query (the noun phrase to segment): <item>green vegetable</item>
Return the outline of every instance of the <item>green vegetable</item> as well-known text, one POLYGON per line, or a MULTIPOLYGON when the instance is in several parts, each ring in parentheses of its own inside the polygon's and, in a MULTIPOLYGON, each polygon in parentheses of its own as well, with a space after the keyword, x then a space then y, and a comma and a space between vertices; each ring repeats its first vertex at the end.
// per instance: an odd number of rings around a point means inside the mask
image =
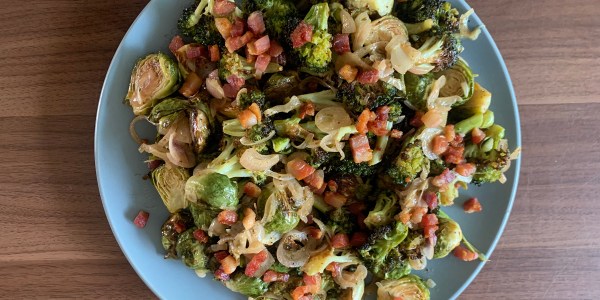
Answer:
POLYGON ((399 279, 404 276, 410 273, 411 269, 410 265, 407 260, 399 250, 399 246, 391 250, 383 261, 372 261, 369 265, 369 270, 375 275, 379 278, 384 279, 399 279))
POLYGON ((224 281, 225 286, 231 290, 240 293, 249 297, 257 297, 263 295, 268 289, 269 284, 264 282, 260 278, 250 277, 242 273, 238 273, 229 280, 224 281))
POLYGON ((348 0, 347 2, 348 8, 353 9, 365 10, 369 12, 369 14, 377 14, 380 16, 385 16, 391 12, 394 5, 394 0, 348 0))
POLYGON ((176 63, 167 54, 159 53, 150 54, 143 58, 138 60, 132 72, 128 92, 126 96, 126 100, 133 109, 134 115, 145 115, 149 113, 154 106, 159 100, 168 96, 179 88, 180 74, 176 63))
MULTIPOLYGON (((154 123, 159 123, 163 118, 168 117, 173 115, 177 116, 179 112, 184 111, 189 108, 189 102, 184 99, 180 98, 166 98, 159 103, 154 106, 151 111, 148 117, 148 120, 154 123)), ((168 125, 163 127, 164 128, 168 127, 168 125)))
POLYGON ((185 192, 186 182, 190 176, 188 171, 184 168, 176 166, 167 166, 163 164, 152 171, 151 176, 152 183, 156 189, 169 212, 173 213, 188 206, 185 199, 185 192))
POLYGON ((443 76, 446 78, 446 83, 440 91, 440 97, 456 96, 460 96, 462 100, 453 104, 453 106, 459 106, 465 103, 472 97, 474 90, 474 78, 475 76, 465 60, 459 58, 456 64, 449 68, 441 72, 435 74, 436 78, 443 76))
POLYGON ((288 149, 290 149, 290 140, 289 138, 281 137, 276 137, 272 139, 272 145, 274 152, 279 153, 283 153, 287 152, 288 149))
POLYGON ((295 92, 300 82, 297 72, 287 71, 280 72, 275 73, 269 77, 263 88, 266 98, 270 101, 278 103, 282 103, 284 99, 296 94, 295 92))
POLYGON ((258 211, 259 215, 266 215, 268 216, 264 223, 264 228, 267 233, 276 232, 282 234, 294 229, 299 223, 300 219, 294 207, 294 200, 289 198, 285 191, 279 191, 274 188, 273 184, 268 184, 263 190, 257 202, 258 211), (270 211, 265 211, 266 208, 270 211), (274 201, 272 203, 268 201, 274 201))
POLYGON ((349 234, 354 232, 355 226, 354 221, 354 217, 347 209, 342 207, 329 211, 329 220, 326 225, 335 233, 344 233, 349 234))
MULTIPOLYGON (((235 75, 246 80, 248 80, 254 77, 256 71, 254 65, 254 64, 248 62, 245 58, 238 54, 234 52, 235 53, 226 53, 222 54, 219 63, 219 76, 222 80, 226 80, 230 76, 235 75)), ((270 62, 266 69, 264 73, 273 73, 278 72, 282 70, 281 66, 275 63, 270 62)))
POLYGON ((177 231, 176 223, 179 226, 183 226, 187 228, 193 227, 194 223, 191 215, 189 211, 183 209, 171 214, 169 218, 163 224, 161 228, 161 243, 166 251, 165 258, 177 258, 177 252, 176 248, 179 235, 181 235, 177 231))
POLYGON ((214 120, 207 105, 203 102, 197 102, 190 112, 190 123, 192 138, 194 145, 194 149, 197 154, 201 153, 207 146, 209 137, 213 131, 214 120))
POLYGON ((204 230, 208 230, 209 227, 214 218, 216 218, 220 210, 215 208, 213 208, 202 202, 196 203, 190 203, 188 209, 193 219, 193 222, 195 225, 197 227, 204 230))
POLYGON ((418 140, 411 139, 407 139, 400 152, 391 166, 387 169, 387 173, 395 184, 405 185, 413 181, 424 170, 429 168, 429 161, 425 156, 418 140))
POLYGON ((286 46, 290 44, 290 34, 298 23, 293 21, 297 20, 297 11, 294 1, 286 0, 242 0, 241 10, 247 15, 257 10, 263 12, 263 19, 265 23, 265 27, 270 38, 277 40, 283 45, 286 46))
POLYGON ((398 100, 395 99, 400 96, 398 89, 392 85, 381 81, 373 84, 361 84, 356 81, 349 83, 344 81, 338 89, 336 96, 336 100, 343 103, 355 114, 359 114, 366 108, 373 110, 379 106, 397 104, 398 100))
POLYGON ((364 221, 365 225, 371 229, 385 225, 386 225, 394 221, 394 215, 398 213, 399 206, 397 197, 393 191, 382 191, 377 197, 376 203, 374 208, 370 211, 368 215, 364 221))
POLYGON ((197 228, 193 227, 180 234, 177 240, 176 250, 177 254, 181 259, 185 265, 192 269, 199 270, 206 270, 208 264, 209 258, 205 252, 208 249, 205 249, 205 245, 199 242, 194 238, 193 233, 197 228))
POLYGON ((328 3, 324 2, 313 5, 305 17, 303 22, 305 22, 313 27, 312 39, 301 47, 294 49, 294 53, 297 57, 299 62, 300 70, 307 73, 317 75, 323 74, 329 70, 329 65, 332 58, 331 43, 332 37, 328 30, 329 7, 328 3))
POLYGON ((183 35, 194 39, 198 43, 206 46, 215 45, 224 46, 224 40, 216 27, 214 19, 209 13, 210 9, 208 6, 210 0, 201 0, 203 1, 198 1, 193 5, 185 9, 184 10, 178 22, 178 28, 183 35))
POLYGON ((504 173, 510 164, 510 153, 506 144, 503 145, 501 142, 504 138, 505 132, 504 128, 498 125, 493 125, 485 130, 486 138, 481 145, 476 145, 468 141, 464 152, 467 162, 472 163, 476 165, 476 171, 473 176, 473 183, 480 184, 490 182, 495 182, 501 179, 504 173))
POLYGON ((360 247, 358 252, 365 262, 367 267, 371 269, 374 264, 377 264, 384 260, 392 250, 398 246, 408 235, 408 228, 402 222, 394 222, 396 223, 376 228, 368 238, 367 243, 360 247))
POLYGON ((472 116, 455 124, 455 132, 458 134, 464 135, 468 133, 472 130, 476 128, 480 128, 482 126, 483 122, 483 114, 476 114, 472 116))
POLYGON ((227 176, 217 173, 210 173, 202 175, 193 176, 188 180, 185 186, 185 190, 186 196, 194 202, 198 200, 202 201, 212 207, 221 209, 232 208, 238 204, 237 185, 236 183, 231 181, 227 176))
POLYGON ((404 77, 406 88, 406 97, 408 102, 411 106, 417 110, 422 111, 427 111, 427 98, 434 80, 433 74, 429 73, 424 75, 416 75, 411 73, 407 73, 404 77))
POLYGON ((378 287, 377 294, 379 300, 399 298, 406 300, 430 300, 430 293, 424 282, 418 276, 410 274, 395 280, 384 280, 376 284, 378 287))
POLYGON ((439 228, 436 234, 437 238, 437 242, 434 248, 434 258, 441 258, 445 257, 455 248, 460 244, 463 237, 461 229, 457 222, 456 222, 444 213, 437 213, 439 225, 438 223, 439 228))

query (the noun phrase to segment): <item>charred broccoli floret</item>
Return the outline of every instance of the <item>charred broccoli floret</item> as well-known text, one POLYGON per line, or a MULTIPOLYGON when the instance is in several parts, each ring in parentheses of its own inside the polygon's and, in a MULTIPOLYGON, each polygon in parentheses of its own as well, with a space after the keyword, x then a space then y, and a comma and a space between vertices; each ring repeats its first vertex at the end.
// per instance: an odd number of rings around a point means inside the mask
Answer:
POLYGON ((396 15, 404 22, 411 23, 415 23, 422 22, 428 19, 434 19, 442 6, 443 1, 439 0, 410 0, 397 3, 396 10, 396 15))
POLYGON ((473 176, 473 183, 479 184, 491 182, 495 182, 501 179, 505 170, 507 169, 510 163, 510 153, 506 145, 502 145, 501 141, 504 137, 504 128, 498 125, 493 125, 485 131, 486 135, 486 139, 480 145, 472 144, 467 144, 465 147, 465 157, 468 162, 476 165, 476 171, 473 176))
POLYGON ((377 197, 375 207, 371 210, 367 216, 364 221, 365 225, 370 228, 374 228, 389 224, 394 220, 394 216, 398 211, 398 201, 397 197, 394 192, 387 190, 381 192, 377 197))
POLYGON ((290 34, 297 24, 298 20, 296 7, 293 1, 287 0, 243 0, 241 8, 245 14, 249 14, 255 11, 262 11, 266 30, 270 37, 278 41, 283 45, 289 45, 289 36, 290 34))
POLYGON ((312 28, 312 37, 310 41, 299 47, 294 49, 294 54, 299 62, 299 66, 301 71, 311 74, 318 75, 322 74, 328 71, 332 58, 332 53, 331 49, 332 45, 332 36, 328 31, 329 6, 327 2, 313 5, 305 17, 303 22, 312 28))
POLYGON ((328 227, 332 228, 334 232, 349 233, 353 232, 354 225, 352 216, 348 210, 344 208, 338 208, 329 212, 329 222, 327 223, 328 227))
POLYGON ((398 279, 410 273, 411 267, 407 260, 407 257, 401 253, 397 247, 391 250, 384 260, 378 262, 374 261, 367 265, 369 269, 373 274, 382 279, 398 279))
POLYGON ((336 96, 336 100, 345 104, 350 110, 356 114, 360 114, 365 108, 372 110, 380 106, 393 104, 397 102, 396 98, 399 92, 397 88, 390 84, 380 81, 373 84, 363 84, 356 82, 349 83, 344 81, 338 89, 336 96))
POLYGON ((357 250, 366 263, 367 267, 371 268, 382 263, 389 255, 406 237, 408 233, 408 228, 402 222, 394 222, 396 223, 376 228, 370 235, 367 242, 357 250))
POLYGON ((185 9, 184 10, 178 22, 178 28, 183 35, 187 37, 193 38, 195 42, 204 45, 212 45, 216 44, 222 46, 224 45, 224 40, 215 25, 214 19, 211 15, 203 13, 208 4, 207 0, 198 1, 193 5, 185 9))

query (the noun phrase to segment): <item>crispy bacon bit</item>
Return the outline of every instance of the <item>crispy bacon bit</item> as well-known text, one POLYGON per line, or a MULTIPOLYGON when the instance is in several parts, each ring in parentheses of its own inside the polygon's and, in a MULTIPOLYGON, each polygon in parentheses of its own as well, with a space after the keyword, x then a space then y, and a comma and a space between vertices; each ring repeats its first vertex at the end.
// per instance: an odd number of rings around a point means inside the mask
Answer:
POLYGON ((347 197, 335 192, 329 192, 329 191, 324 193, 324 201, 328 204, 336 208, 339 208, 343 206, 347 201, 347 197))
POLYGON ((482 211, 482 207, 481 204, 477 198, 470 198, 463 204, 463 208, 466 213, 471 213, 478 212, 482 211))
POLYGON ((231 33, 233 26, 233 24, 226 18, 215 18, 215 25, 217 29, 221 35, 224 39, 231 37, 231 33))
POLYGON ((455 176, 447 167, 441 174, 437 176, 432 179, 432 184, 437 187, 441 187, 448 184, 454 180, 455 176))
POLYGON ((362 70, 358 73, 357 77, 357 81, 363 84, 371 84, 376 83, 379 79, 379 74, 378 70, 374 69, 369 69, 371 70, 362 70))
POLYGON ((390 137, 395 139, 399 139, 403 136, 403 132, 401 131, 396 129, 392 129, 390 133, 390 137))
POLYGON ((255 68, 257 72, 257 73, 262 74, 266 70, 271 59, 271 57, 267 54, 262 54, 257 56, 255 64, 255 68))
POLYGON ((366 162, 370 161, 373 157, 372 149, 370 149, 368 138, 365 134, 355 134, 349 139, 350 147, 352 151, 353 157, 354 162, 357 163, 366 162))
POLYGON ((220 261, 221 265, 220 268, 222 269, 225 274, 231 274, 235 271, 239 264, 233 256, 229 255, 220 261))
POLYGON ((338 186, 337 182, 333 180, 329 180, 327 184, 328 187, 330 191, 335 192, 337 192, 338 186))
POLYGON ((437 155, 440 155, 444 153, 448 148, 449 147, 449 143, 444 135, 438 135, 433 138, 432 143, 432 152, 437 155))
POLYGON ((353 82, 356 78, 358 74, 358 69, 348 64, 347 64, 343 66, 338 70, 338 75, 343 79, 350 83, 351 82, 353 82))
POLYGON ((464 261, 470 261, 474 260, 478 258, 478 254, 467 249, 461 246, 457 246, 453 251, 453 255, 458 258, 464 261))
POLYGON ((421 120, 426 127, 431 128, 435 128, 440 126, 443 122, 443 118, 441 114, 438 110, 434 109, 432 109, 428 111, 421 117, 421 120))
POLYGON ((173 37, 169 45, 169 50, 175 55, 177 55, 176 51, 185 45, 184 44, 182 37, 178 35, 177 35, 173 37))
POLYGON ((420 224, 423 227, 438 225, 438 219, 436 215, 431 213, 423 216, 420 224))
POLYGON ((146 225, 149 218, 149 213, 145 211, 141 210, 140 210, 134 220, 134 223, 136 227, 140 228, 144 228, 146 225))
POLYGON ((315 168, 310 165, 303 160, 299 159, 293 159, 286 164, 286 169, 287 173, 293 175, 297 180, 301 180, 308 177, 316 171, 315 168))
POLYGON ((333 248, 339 249, 348 247, 350 244, 349 238, 347 234, 341 233, 337 233, 339 234, 336 234, 332 237, 331 244, 333 248))
POLYGON ((230 32, 230 36, 232 37, 236 37, 241 36, 244 34, 245 26, 244 20, 240 18, 235 18, 235 19, 232 24, 232 27, 230 32))
POLYGON ((321 276, 318 274, 311 276, 304 274, 303 277, 303 282, 308 286, 314 286, 318 287, 317 292, 320 288, 321 282, 321 276))
POLYGON ((409 123, 412 127, 418 127, 416 128, 423 126, 423 123, 421 119, 424 114, 423 112, 419 111, 417 111, 409 123))
POLYGON ((377 108, 376 113, 376 119, 372 121, 371 120, 368 124, 369 131, 373 132, 376 136, 384 136, 388 134, 387 125, 388 114, 390 109, 389 106, 381 106, 377 108))
POLYGON ((471 132, 471 140, 474 144, 478 144, 482 142, 485 138, 486 136, 484 132, 480 129, 478 128, 474 128, 471 132))
POLYGON ((407 224, 410 220, 411 216, 409 211, 405 210, 402 211, 393 218, 403 223, 403 224, 407 224))
POLYGON ((194 239, 195 238, 198 242, 203 243, 207 243, 208 241, 208 235, 202 229, 198 229, 193 232, 194 239))
POLYGON ((224 272, 222 268, 218 268, 214 273, 215 278, 222 281, 226 281, 230 280, 230 276, 224 272))
POLYGON ((287 282, 289 279, 289 274, 276 272, 271 270, 267 270, 263 276, 263 281, 267 283, 279 281, 282 282, 287 282))
POLYGON ((474 164, 468 163, 463 163, 465 164, 460 164, 456 166, 455 171, 459 174, 466 177, 470 176, 475 173, 476 169, 476 167, 474 164))
POLYGON ((426 226, 423 228, 424 232, 424 237, 427 238, 431 238, 436 236, 436 231, 440 228, 436 225, 431 225, 433 226, 426 226))
POLYGON ((256 213, 250 208, 245 208, 244 212, 244 216, 242 220, 242 224, 244 228, 245 229, 249 229, 253 227, 255 223, 256 219, 256 213))
POLYGON ((282 54, 283 52, 283 48, 278 42, 274 40, 270 40, 269 55, 273 57, 276 57, 282 54))
POLYGON ((226 39, 225 44, 226 47, 231 54, 244 46, 244 43, 242 42, 242 38, 239 36, 235 37, 231 37, 226 39))
POLYGON ((427 191, 423 193, 423 199, 427 204, 430 210, 432 210, 438 207, 438 199, 437 194, 429 191, 427 191))
POLYGON ((334 37, 333 41, 333 45, 332 47, 334 51, 338 54, 342 54, 350 51, 349 35, 347 34, 336 34, 334 37))
POLYGON ((315 114, 315 108, 314 104, 310 101, 306 101, 308 102, 304 102, 300 108, 299 115, 300 118, 303 119, 307 116, 314 116, 315 114))
POLYGON ((320 189, 324 184, 324 174, 322 170, 317 170, 302 180, 310 186, 316 189, 320 189))
POLYGON ((232 225, 236 223, 238 218, 238 216, 236 212, 232 210, 223 210, 218 214, 217 219, 219 223, 226 225, 232 225))
POLYGON ((448 125, 446 125, 443 130, 443 133, 447 141, 454 141, 456 136, 455 130, 454 129, 454 125, 450 124, 448 125))
POLYGON ((427 212, 427 207, 414 207, 411 209, 410 216, 411 214, 410 219, 411 222, 416 224, 421 222, 422 218, 427 212))
POLYGON ((255 53, 250 53, 254 55, 259 55, 265 53, 269 50, 270 44, 270 40, 268 35, 266 35, 262 37, 253 42, 255 53))
POLYGON ((210 56, 210 60, 211 62, 215 62, 219 61, 220 57, 220 51, 218 45, 213 45, 209 47, 210 56))
POLYGON ((248 108, 256 117, 258 122, 260 123, 262 120, 262 115, 260 109, 260 108, 257 103, 252 103, 248 108))
POLYGON ((193 59, 201 57, 206 57, 207 55, 207 50, 205 46, 199 45, 201 46, 189 46, 186 50, 186 57, 189 59, 193 59))
POLYGON ((214 0, 213 12, 212 12, 214 16, 218 17, 222 17, 228 15, 234 11, 236 7, 235 3, 227 0, 214 0))
POLYGON ((294 30, 291 34, 291 36, 292 44, 293 48, 298 48, 302 46, 306 43, 312 41, 313 26, 309 24, 308 25, 305 21, 301 21, 294 30))
POLYGON ((350 243, 353 247, 359 247, 365 244, 367 241, 368 236, 367 235, 365 232, 355 232, 352 236, 350 243))
POLYGON ((230 76, 226 78, 226 81, 234 87, 234 88, 239 89, 244 86, 245 82, 245 79, 236 75, 230 75, 230 76))
POLYGON ((230 254, 226 251, 219 251, 215 253, 214 252, 214 256, 217 261, 220 262, 230 254))
POLYGON ((465 161, 463 156, 464 154, 464 146, 453 146, 452 141, 450 146, 444 154, 443 156, 445 162, 453 164, 460 164, 464 162, 465 161))
POLYGON ((173 225, 174 228, 177 233, 181 233, 185 231, 187 229, 185 225, 181 222, 177 222, 173 223, 173 225))
POLYGON ((265 26, 263 18, 262 12, 258 11, 255 11, 250 14, 247 19, 247 23, 249 28, 253 33, 253 34, 258 35, 262 34, 265 30, 265 26))
POLYGON ((155 159, 147 162, 148 168, 151 171, 155 170, 157 168, 164 163, 162 162, 164 161, 157 159, 155 159))
POLYGON ((245 45, 251 41, 254 37, 253 33, 249 31, 247 31, 241 36, 241 40, 243 44, 244 45, 245 45))
POLYGON ((256 277, 256 272, 267 259, 269 254, 267 250, 262 250, 262 251, 255 255, 250 261, 247 265, 245 271, 245 275, 251 277, 256 277))
POLYGON ((326 268, 327 271, 331 272, 332 277, 336 277, 340 275, 341 275, 341 266, 336 262, 331 262, 326 268))
POLYGON ((228 83, 227 83, 223 85, 223 87, 224 95, 228 98, 234 98, 236 97, 239 90, 240 89, 237 89, 230 84, 228 83))
POLYGON ((365 134, 369 131, 367 126, 369 122, 371 114, 370 110, 366 107, 361 114, 359 116, 357 120, 356 127, 357 130, 359 134, 365 134))
POLYGON ((244 194, 248 195, 249 197, 256 198, 261 195, 261 188, 257 185, 252 182, 247 182, 244 186, 244 194))

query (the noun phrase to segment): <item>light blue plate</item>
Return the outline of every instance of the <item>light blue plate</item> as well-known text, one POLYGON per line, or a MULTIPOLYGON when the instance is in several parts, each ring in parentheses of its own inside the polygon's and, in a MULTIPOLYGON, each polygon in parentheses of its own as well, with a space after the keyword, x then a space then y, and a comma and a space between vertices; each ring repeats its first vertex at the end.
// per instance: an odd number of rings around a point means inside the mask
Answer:
MULTIPOLYGON (((95 160, 98 185, 106 214, 117 241, 134 269, 155 294, 164 299, 246 299, 241 295, 232 293, 219 283, 209 278, 199 279, 192 270, 186 268, 179 260, 163 260, 163 251, 160 241, 160 228, 168 213, 149 180, 141 180, 148 171, 145 161, 146 156, 138 153, 137 146, 130 137, 128 127, 133 115, 130 108, 123 104, 132 68, 137 59, 149 53, 159 51, 167 52, 170 39, 177 34, 176 23, 181 11, 192 1, 154 0, 147 5, 127 32, 115 54, 106 76, 98 106, 95 136, 95 160), (137 229, 132 221, 140 209, 150 212, 149 222, 144 229, 137 229)), ((463 193, 455 206, 445 210, 459 222, 470 241, 489 256, 493 250, 506 224, 515 196, 521 160, 516 160, 506 175, 509 180, 504 184, 495 184, 482 187, 472 187, 463 193), (468 215, 462 212, 461 205, 464 199, 474 196, 480 199, 484 208, 482 213, 468 215)), ((504 126, 512 149, 521 144, 519 117, 513 88, 503 60, 490 34, 485 29, 477 41, 464 41, 465 49, 463 56, 480 76, 476 80, 493 93, 492 109, 495 113, 497 123, 504 126)), ((430 262, 426 271, 420 272, 421 277, 434 279, 437 286, 431 290, 432 299, 447 299, 457 297, 473 279, 483 266, 482 262, 462 262, 451 256, 444 259, 430 262)), ((463 12, 470 8, 464 1, 451 1, 463 12)), ((477 16, 471 16, 471 25, 483 24, 477 16)))

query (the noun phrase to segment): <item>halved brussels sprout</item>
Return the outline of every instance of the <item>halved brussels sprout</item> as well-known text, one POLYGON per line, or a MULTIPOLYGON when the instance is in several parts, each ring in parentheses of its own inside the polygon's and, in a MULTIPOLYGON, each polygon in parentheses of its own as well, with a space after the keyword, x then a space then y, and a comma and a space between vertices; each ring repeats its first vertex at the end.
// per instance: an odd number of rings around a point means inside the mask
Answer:
POLYGON ((180 74, 176 63, 167 54, 159 53, 150 54, 137 62, 132 72, 129 88, 126 99, 132 107, 135 115, 144 115, 148 114, 157 101, 168 96, 178 89, 180 74))
POLYGON ((436 79, 444 75, 446 79, 446 83, 442 88, 439 93, 441 97, 459 96, 463 99, 453 104, 453 106, 458 106, 463 104, 469 100, 473 96, 475 83, 474 78, 475 76, 465 60, 460 57, 456 64, 450 68, 435 74, 436 79))
POLYGON ((239 203, 238 196, 238 191, 236 182, 231 180, 225 175, 217 173, 202 174, 204 175, 192 176, 185 185, 185 192, 186 198, 193 202, 203 201, 204 202, 212 207, 222 209, 233 208, 239 203))
POLYGON ((426 300, 430 299, 430 293, 424 282, 417 276, 410 274, 412 275, 407 275, 397 280, 385 280, 375 283, 378 287, 377 294, 377 300, 391 300, 395 299, 414 300, 426 300))
POLYGON ((187 207, 187 203, 185 199, 185 188, 186 182, 190 176, 188 171, 184 168, 175 166, 162 165, 152 171, 151 176, 152 182, 168 210, 172 213, 187 207))
POLYGON ((457 222, 448 217, 444 214, 438 214, 439 228, 436 233, 437 237, 437 242, 434 248, 434 253, 433 258, 442 258, 446 256, 455 248, 460 244, 463 237, 461 229, 457 222))
POLYGON ((196 102, 196 108, 192 109, 190 113, 190 123, 193 143, 194 149, 196 153, 201 153, 207 145, 207 141, 210 135, 213 121, 208 107, 202 102, 196 102))
POLYGON ((151 111, 148 117, 149 121, 159 125, 158 129, 159 133, 164 134, 167 128, 172 124, 179 118, 181 113, 186 110, 189 106, 189 102, 183 99, 179 98, 168 98, 163 100, 159 103, 154 106, 151 111))

